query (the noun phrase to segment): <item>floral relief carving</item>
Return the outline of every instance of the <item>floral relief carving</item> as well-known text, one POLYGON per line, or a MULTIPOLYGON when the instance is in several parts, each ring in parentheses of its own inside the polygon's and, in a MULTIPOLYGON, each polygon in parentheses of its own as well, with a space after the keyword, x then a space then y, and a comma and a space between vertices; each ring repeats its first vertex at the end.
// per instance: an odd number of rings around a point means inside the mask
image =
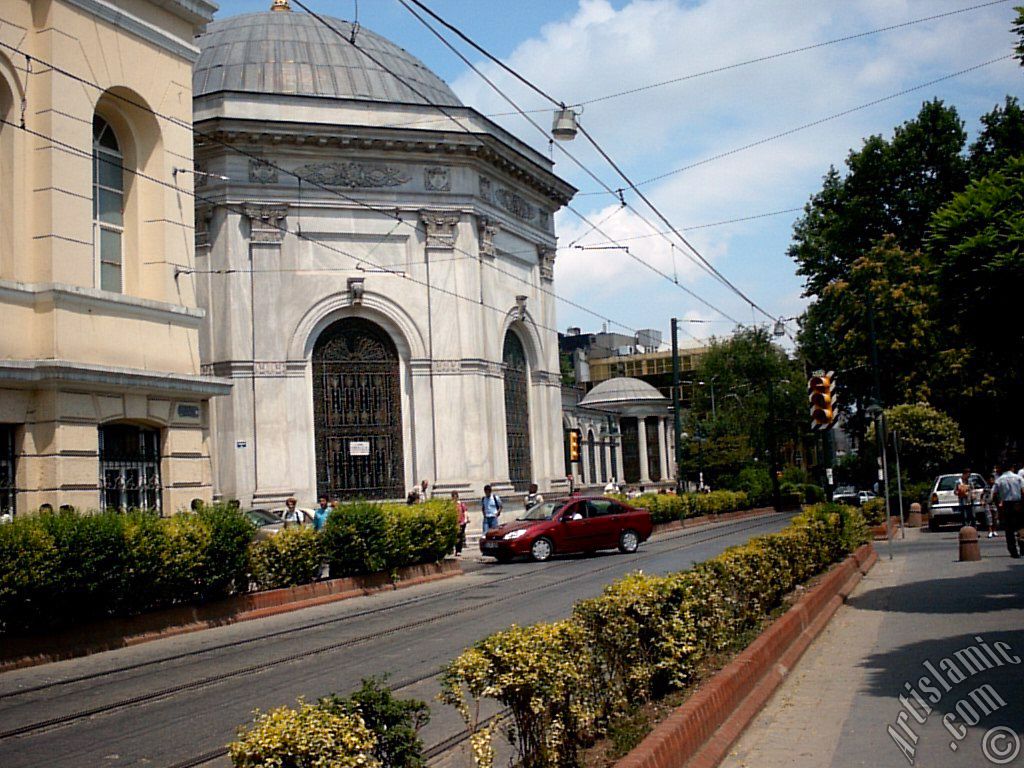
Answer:
POLYGON ((325 162, 305 165, 296 169, 295 173, 303 179, 320 185, 350 188, 378 188, 399 186, 410 181, 410 177, 403 174, 400 168, 389 166, 375 166, 352 162, 325 162))

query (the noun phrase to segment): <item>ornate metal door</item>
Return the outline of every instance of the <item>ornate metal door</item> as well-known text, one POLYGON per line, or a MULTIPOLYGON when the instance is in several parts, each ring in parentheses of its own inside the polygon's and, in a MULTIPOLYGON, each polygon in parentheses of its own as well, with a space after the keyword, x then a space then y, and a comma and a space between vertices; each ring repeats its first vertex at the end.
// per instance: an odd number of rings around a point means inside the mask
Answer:
POLYGON ((527 376, 528 372, 526 357, 521 341, 515 333, 509 331, 506 335, 503 348, 505 412, 506 416, 507 447, 510 481, 516 491, 526 491, 532 480, 532 470, 530 444, 527 376))
POLYGON ((314 348, 312 361, 317 480, 317 492, 331 499, 362 498, 372 499, 401 498, 404 494, 404 481, 399 359, 396 347, 385 331, 375 324, 360 318, 346 318, 332 325, 321 334, 314 348))

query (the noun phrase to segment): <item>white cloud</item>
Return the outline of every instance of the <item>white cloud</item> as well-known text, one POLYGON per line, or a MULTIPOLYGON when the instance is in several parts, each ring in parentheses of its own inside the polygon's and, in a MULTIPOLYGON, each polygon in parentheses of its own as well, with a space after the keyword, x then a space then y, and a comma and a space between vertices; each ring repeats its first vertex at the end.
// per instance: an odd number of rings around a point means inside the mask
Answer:
MULTIPOLYGON (((1010 52, 1010 5, 998 6, 821 48, 586 106, 580 120, 635 180, 645 179, 1010 52)), ((574 16, 545 26, 514 49, 506 63, 559 99, 573 102, 957 8, 964 3, 867 0, 846 3, 746 0, 634 0, 617 9, 605 0, 580 0, 574 16)), ((889 134, 893 125, 915 116, 921 102, 938 94, 948 102, 985 110, 1021 85, 1021 70, 1008 61, 678 174, 645 188, 657 205, 679 227, 802 205, 817 188, 830 163, 840 167, 848 151, 871 133, 889 134)), ((799 281, 785 253, 791 216, 690 233, 696 246, 728 276, 771 310, 791 315, 800 309, 799 281)), ((678 290, 619 251, 571 250, 559 253, 556 290, 588 304, 602 303, 610 313, 642 327, 654 324, 678 301, 678 290), (630 291, 648 292, 642 305, 622 298, 630 291)), ((682 283, 706 293, 736 316, 749 308, 708 279, 676 249, 676 270, 682 283)), ((508 112, 508 106, 470 71, 452 84, 464 101, 485 113, 508 112)), ((629 240, 632 251, 671 275, 673 251, 664 239, 629 240)), ((614 188, 624 185, 581 137, 566 147, 614 188)), ((651 230, 633 214, 622 210, 601 227, 613 238, 634 238, 651 230)), ((560 244, 606 240, 565 212, 558 219, 560 244)), ((482 67, 524 107, 544 106, 536 96, 491 65, 482 67)), ((616 205, 609 196, 578 196, 572 205, 595 222, 612 212, 616 205)), ((557 170, 587 192, 598 186, 557 153, 557 170)), ((518 117, 503 118, 505 125, 546 152, 548 143, 518 117)), ((549 128, 550 112, 534 116, 549 128)), ((963 114, 972 128, 977 116, 963 114)))

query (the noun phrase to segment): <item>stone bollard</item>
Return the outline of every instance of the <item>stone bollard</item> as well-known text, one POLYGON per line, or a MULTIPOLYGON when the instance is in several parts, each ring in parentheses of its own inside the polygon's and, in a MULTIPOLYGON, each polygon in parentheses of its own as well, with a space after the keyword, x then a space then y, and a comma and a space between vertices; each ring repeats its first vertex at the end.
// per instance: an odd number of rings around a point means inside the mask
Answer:
POLYGON ((916 528, 921 527, 922 523, 921 505, 919 503, 915 502, 910 505, 907 525, 912 528, 916 528))
POLYGON ((972 526, 963 526, 959 532, 959 559, 961 562, 968 561, 980 561, 981 557, 977 529, 972 526))

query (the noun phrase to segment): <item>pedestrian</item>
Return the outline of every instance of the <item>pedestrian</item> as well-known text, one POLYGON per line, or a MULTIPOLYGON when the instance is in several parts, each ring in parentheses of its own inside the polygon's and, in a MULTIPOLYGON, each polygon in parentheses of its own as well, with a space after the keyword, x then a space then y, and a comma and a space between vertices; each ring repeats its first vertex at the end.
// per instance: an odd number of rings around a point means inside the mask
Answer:
POLYGON ((313 521, 313 527, 315 531, 321 531, 324 527, 331 510, 326 496, 319 496, 318 507, 314 510, 313 521))
POLYGON ((524 498, 524 507, 525 511, 528 511, 536 505, 543 503, 544 499, 543 495, 539 493, 537 484, 533 483, 529 484, 528 492, 524 498))
POLYGON ((429 482, 424 478, 421 482, 419 489, 419 502, 423 503, 427 502, 429 498, 428 492, 429 482))
POLYGON ((460 501, 459 491, 451 491, 451 499, 456 506, 458 519, 458 533, 455 545, 455 556, 460 557, 466 542, 466 530, 468 521, 466 504, 460 501))
POLYGON ((994 521, 994 512, 993 505, 991 501, 991 488, 992 480, 990 477, 989 488, 983 489, 980 499, 981 508, 980 515, 985 521, 987 532, 987 538, 993 538, 995 534, 994 521))
POLYGON ((609 481, 604 488, 604 494, 606 495, 619 493, 619 489, 615 481, 615 477, 611 477, 609 481))
POLYGON ((503 507, 503 503, 498 495, 492 493, 492 488, 489 484, 484 486, 484 495, 481 500, 481 509, 483 516, 483 533, 486 534, 490 530, 498 527, 499 523, 498 519, 501 513, 503 507))
POLYGON ((998 513, 998 508, 994 498, 994 487, 996 475, 990 474, 988 478, 988 487, 985 494, 987 514, 990 515, 991 524, 989 530, 991 534, 997 531, 1000 525, 1000 521, 998 513))
POLYGON ((284 527, 288 528, 293 525, 296 527, 302 527, 304 517, 302 511, 297 508, 297 499, 294 497, 288 497, 285 502, 285 509, 282 515, 284 523, 284 527))
POLYGON ((566 475, 566 479, 568 484, 569 495, 571 496, 575 495, 575 480, 573 475, 570 473, 566 475))
POLYGON ((962 473, 955 486, 954 493, 958 500, 958 507, 961 518, 961 526, 976 526, 974 511, 974 502, 973 493, 970 480, 970 471, 966 468, 962 473))
POLYGON ((997 503, 1000 518, 1004 527, 1008 551, 1012 558, 1020 558, 1021 554, 1018 546, 1017 533, 1021 523, 1021 495, 1024 484, 1019 475, 1008 469, 1000 474, 998 464, 996 469, 997 477, 992 489, 992 497, 997 503))
POLYGON ((406 504, 410 506, 417 504, 419 501, 419 487, 415 487, 409 491, 406 500, 406 504))

